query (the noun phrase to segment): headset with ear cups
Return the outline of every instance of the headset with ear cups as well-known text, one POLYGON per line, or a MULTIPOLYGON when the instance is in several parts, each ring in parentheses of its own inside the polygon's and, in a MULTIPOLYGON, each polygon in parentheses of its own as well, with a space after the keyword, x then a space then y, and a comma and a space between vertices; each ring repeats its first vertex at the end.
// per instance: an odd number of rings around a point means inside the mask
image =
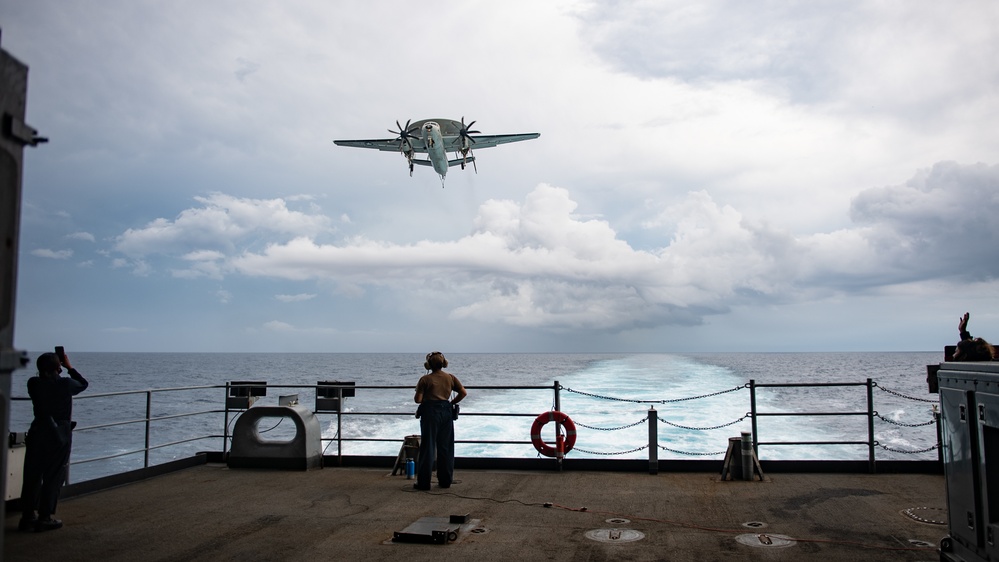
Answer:
POLYGON ((443 369, 448 367, 448 362, 445 356, 440 351, 434 351, 427 354, 424 366, 426 370, 432 370, 433 365, 439 365, 439 368, 443 369))

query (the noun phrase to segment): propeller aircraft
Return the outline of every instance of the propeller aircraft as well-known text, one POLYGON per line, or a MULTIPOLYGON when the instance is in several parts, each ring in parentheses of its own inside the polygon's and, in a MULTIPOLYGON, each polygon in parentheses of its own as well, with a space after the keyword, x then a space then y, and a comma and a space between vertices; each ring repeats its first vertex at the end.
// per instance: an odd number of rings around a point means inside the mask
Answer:
POLYGON ((498 135, 481 135, 480 131, 470 129, 477 121, 472 121, 466 125, 463 116, 460 121, 449 119, 426 119, 413 122, 408 119, 405 128, 396 120, 397 130, 387 130, 397 137, 389 139, 334 140, 334 144, 341 146, 374 149, 384 151, 399 152, 406 158, 411 176, 415 165, 432 166, 439 176, 443 187, 446 174, 449 167, 459 165, 464 170, 467 163, 471 163, 477 174, 473 148, 488 148, 502 144, 539 138, 540 133, 502 134, 498 135), (427 160, 416 159, 415 154, 427 154, 427 160), (447 156, 447 152, 453 152, 455 157, 449 160, 447 156))

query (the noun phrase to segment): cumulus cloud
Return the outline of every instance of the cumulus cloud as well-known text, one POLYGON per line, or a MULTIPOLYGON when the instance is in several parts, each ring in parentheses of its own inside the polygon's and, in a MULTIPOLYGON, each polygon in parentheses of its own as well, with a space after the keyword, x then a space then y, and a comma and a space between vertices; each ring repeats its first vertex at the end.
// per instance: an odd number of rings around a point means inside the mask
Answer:
POLYGON ((130 257, 137 257, 158 253, 187 253, 196 249, 201 252, 231 250, 242 243, 252 243, 248 238, 258 236, 262 233, 311 236, 330 230, 330 219, 314 212, 307 213, 290 209, 284 199, 261 199, 241 198, 219 193, 213 193, 207 196, 194 198, 204 206, 183 211, 173 220, 158 218, 150 222, 143 228, 128 230, 115 239, 114 249, 130 257))
POLYGON ((174 277, 191 279, 201 277, 206 277, 214 279, 223 279, 224 269, 221 261, 225 259, 225 253, 212 250, 197 250, 181 256, 181 259, 189 263, 189 267, 182 269, 172 269, 171 272, 174 277))
POLYGON ((94 235, 88 232, 77 232, 67 235, 67 238, 78 240, 81 240, 89 242, 95 242, 95 238, 94 235))
POLYGON ((73 250, 54 250, 42 248, 31 250, 31 254, 38 257, 60 260, 66 260, 73 256, 73 250))
MULTIPOLYGON (((765 302, 794 302, 822 296, 868 291, 956 276, 984 280, 999 278, 999 230, 990 219, 999 213, 999 166, 940 163, 901 185, 868 189, 856 195, 851 210, 852 228, 800 235, 748 218, 731 206, 717 203, 706 191, 689 192, 683 200, 656 208, 642 223, 649 239, 661 242, 638 249, 622 238, 608 220, 576 214, 577 204, 566 189, 541 183, 520 202, 496 198, 480 204, 470 233, 456 239, 398 244, 355 236, 337 243, 323 243, 296 228, 267 228, 273 240, 260 249, 194 250, 180 256, 189 277, 235 275, 334 284, 338 293, 359 298, 367 287, 385 287, 448 311, 452 318, 553 329, 619 330, 660 325, 700 323, 706 315, 722 313, 735 306, 765 302)), ((177 239, 197 239, 184 229, 201 229, 198 223, 179 220, 172 225, 177 239)), ((275 295, 281 302, 300 302, 316 297, 313 293, 275 295)), ((267 327, 286 331, 291 327, 276 321, 267 327)), ((313 225, 326 225, 322 216, 310 216, 313 225)), ((237 221, 246 228, 263 222, 237 221)), ((271 216, 254 206, 257 216, 271 216)))
POLYGON ((275 321, 270 321, 263 324, 264 329, 271 331, 286 332, 295 330, 294 326, 288 323, 280 321, 274 320, 275 321))
POLYGON ((921 172, 904 184, 867 190, 856 197, 851 206, 851 216, 856 223, 867 226, 864 232, 868 241, 887 262, 885 267, 891 267, 916 280, 944 275, 964 281, 990 280, 999 277, 999 222, 995 219, 999 211, 999 166, 980 164, 966 167, 953 162, 943 162, 921 172))
POLYGON ((310 300, 316 297, 316 294, 302 293, 294 295, 279 294, 274 297, 281 302, 289 303, 298 302, 302 302, 310 300))

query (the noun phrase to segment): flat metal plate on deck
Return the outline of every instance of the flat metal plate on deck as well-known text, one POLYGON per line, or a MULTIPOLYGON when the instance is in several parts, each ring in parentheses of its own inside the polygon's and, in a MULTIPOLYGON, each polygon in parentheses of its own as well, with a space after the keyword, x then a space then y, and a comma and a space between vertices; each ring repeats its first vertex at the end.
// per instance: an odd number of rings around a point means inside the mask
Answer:
POLYGON ((614 528, 610 529, 596 529, 585 532, 586 538, 599 542, 610 543, 624 543, 637 541, 645 538, 644 533, 631 529, 619 529, 614 528))
POLYGON ((918 522, 935 525, 947 525, 948 521, 948 514, 947 509, 931 507, 915 507, 902 510, 902 514, 918 522))
POLYGON ((469 520, 466 515, 457 518, 465 523, 452 522, 457 519, 452 517, 422 517, 402 530, 394 532, 392 539, 385 543, 445 544, 459 540, 469 532, 479 526, 480 521, 476 519, 469 520))
POLYGON ((736 541, 744 545, 759 548, 785 548, 793 545, 797 542, 792 538, 784 535, 770 534, 753 533, 749 534, 741 534, 736 537, 736 541))

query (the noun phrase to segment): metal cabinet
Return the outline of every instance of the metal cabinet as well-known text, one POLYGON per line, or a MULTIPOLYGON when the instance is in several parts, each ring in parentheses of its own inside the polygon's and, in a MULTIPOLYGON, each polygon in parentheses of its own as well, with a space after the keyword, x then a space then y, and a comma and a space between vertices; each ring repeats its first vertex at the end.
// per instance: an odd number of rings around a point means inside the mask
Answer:
POLYGON ((939 386, 941 417, 941 442, 948 501, 949 521, 949 535, 941 545, 941 560, 972 562, 999 560, 999 362, 980 363, 943 363, 937 374, 939 386))

